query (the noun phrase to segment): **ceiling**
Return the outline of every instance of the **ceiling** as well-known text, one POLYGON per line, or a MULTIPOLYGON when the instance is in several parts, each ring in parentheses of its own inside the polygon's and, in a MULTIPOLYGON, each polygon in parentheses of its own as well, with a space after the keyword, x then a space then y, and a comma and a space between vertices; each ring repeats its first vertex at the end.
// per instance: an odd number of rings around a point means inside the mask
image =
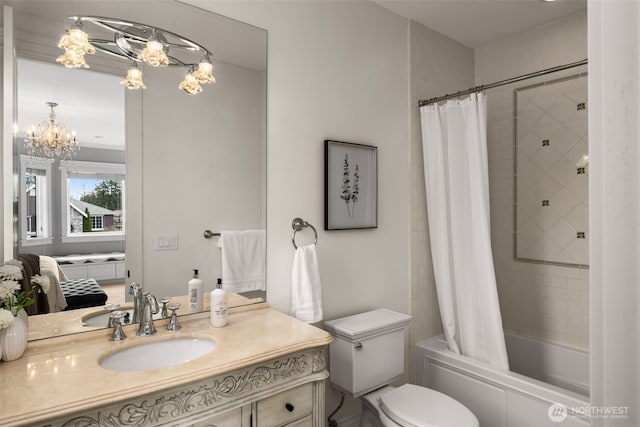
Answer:
POLYGON ((400 15, 420 23, 469 47, 475 48, 498 39, 552 22, 587 9, 587 0, 562 0, 552 1, 530 0, 371 0, 379 5, 400 15))
MULTIPOLYGON (((20 99, 18 117, 18 135, 23 136, 26 128, 47 118, 49 109, 43 101, 55 101, 60 104, 56 110, 58 119, 77 132, 79 140, 83 145, 105 148, 123 149, 124 139, 122 107, 125 90, 118 84, 122 77, 78 70, 72 84, 62 85, 56 82, 60 73, 70 71, 56 64, 48 64, 31 61, 23 61, 19 64, 18 89, 20 99), (91 98, 100 102, 80 110, 75 108, 90 92, 91 98)), ((586 9, 587 0, 560 0, 553 2, 544 2, 536 0, 371 0, 383 7, 426 26, 470 47, 477 47, 503 37, 558 20, 586 9)), ((28 2, 17 2, 14 6, 23 9, 28 2)), ((65 26, 67 21, 61 17, 61 21, 65 26)), ((44 13, 40 8, 37 13, 44 13)), ((55 8, 50 12, 59 10, 55 8)))
POLYGON ((125 88, 119 84, 123 77, 81 69, 68 69, 58 64, 22 59, 18 59, 17 70, 17 92, 18 96, 17 111, 17 136, 24 137, 28 128, 48 119, 50 108, 45 102, 50 101, 60 104, 55 108, 56 119, 66 125, 67 130, 76 132, 80 146, 98 148, 123 150, 125 145, 124 112, 125 88))

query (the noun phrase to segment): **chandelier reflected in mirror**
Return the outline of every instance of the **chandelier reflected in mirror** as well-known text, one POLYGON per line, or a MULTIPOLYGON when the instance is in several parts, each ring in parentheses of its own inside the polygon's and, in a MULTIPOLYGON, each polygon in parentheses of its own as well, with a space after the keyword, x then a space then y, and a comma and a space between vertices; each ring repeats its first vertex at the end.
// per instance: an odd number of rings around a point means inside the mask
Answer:
POLYGON ((144 24, 112 18, 89 16, 73 16, 74 24, 61 39, 57 46, 65 50, 64 54, 58 57, 57 61, 69 68, 89 68, 84 56, 99 51, 132 62, 132 65, 121 84, 130 89, 146 89, 143 79, 143 66, 162 67, 183 67, 189 70, 178 87, 191 95, 202 92, 201 83, 215 83, 210 52, 202 46, 180 35, 144 24), (84 28, 85 24, 90 24, 96 27, 96 31, 104 30, 113 38, 90 38, 84 28))
POLYGON ((78 149, 78 145, 75 131, 68 132, 64 124, 56 120, 55 108, 59 105, 54 102, 45 102, 50 108, 49 119, 43 121, 36 126, 34 124, 27 132, 27 136, 25 139, 25 146, 29 155, 36 157, 61 160, 71 160, 77 153, 78 149))

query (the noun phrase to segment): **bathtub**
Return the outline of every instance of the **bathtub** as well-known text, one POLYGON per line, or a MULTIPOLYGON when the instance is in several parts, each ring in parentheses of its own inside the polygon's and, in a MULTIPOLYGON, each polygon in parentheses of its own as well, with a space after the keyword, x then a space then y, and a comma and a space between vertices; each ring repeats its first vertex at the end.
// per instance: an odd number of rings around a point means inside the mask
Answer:
POLYGON ((467 357, 458 355, 448 350, 444 337, 440 335, 416 344, 416 380, 418 384, 444 393, 454 398, 466 406, 477 416, 481 427, 558 427, 588 426, 589 394, 589 353, 582 351, 521 336, 506 332, 505 337, 511 371, 501 371, 467 357))

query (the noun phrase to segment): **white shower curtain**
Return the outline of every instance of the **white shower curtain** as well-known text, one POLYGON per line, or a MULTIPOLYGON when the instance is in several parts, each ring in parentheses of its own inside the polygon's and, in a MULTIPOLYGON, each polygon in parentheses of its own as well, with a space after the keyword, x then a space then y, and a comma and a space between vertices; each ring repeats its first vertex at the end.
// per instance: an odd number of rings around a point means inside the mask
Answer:
POLYGON ((487 146, 486 137, 486 95, 473 93, 469 98, 462 101, 448 101, 444 106, 430 105, 421 107, 424 165, 430 240, 437 292, 445 336, 449 347, 452 351, 480 360, 502 369, 508 369, 508 364, 497 292, 490 238, 490 215, 487 146))

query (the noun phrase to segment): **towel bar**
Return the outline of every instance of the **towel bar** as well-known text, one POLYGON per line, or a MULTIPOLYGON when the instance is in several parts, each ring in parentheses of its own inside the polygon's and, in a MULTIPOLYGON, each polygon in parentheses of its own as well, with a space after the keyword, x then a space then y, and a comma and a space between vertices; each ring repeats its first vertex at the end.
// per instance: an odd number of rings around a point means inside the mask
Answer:
POLYGON ((317 244, 318 238, 317 231, 314 226, 300 218, 294 218, 292 222, 292 227, 294 231, 292 237, 292 243, 295 249, 298 248, 295 241, 296 232, 303 230, 304 228, 309 227, 314 231, 315 237, 314 245, 317 244))
POLYGON ((212 237, 216 236, 220 236, 222 234, 220 233, 216 233, 211 231, 211 230, 208 229, 203 232, 203 234, 204 238, 209 239, 212 237))

